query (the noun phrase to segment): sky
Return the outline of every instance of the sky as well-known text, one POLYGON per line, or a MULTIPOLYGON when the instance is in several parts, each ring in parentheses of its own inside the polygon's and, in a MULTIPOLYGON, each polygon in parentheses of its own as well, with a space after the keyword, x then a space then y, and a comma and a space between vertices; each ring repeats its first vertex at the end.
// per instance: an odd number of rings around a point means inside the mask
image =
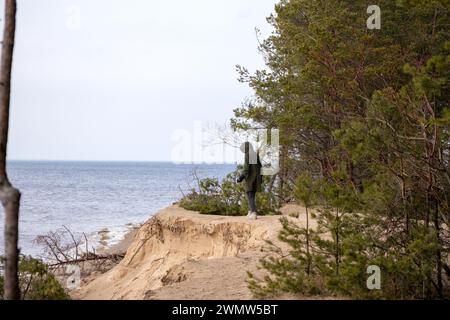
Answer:
MULTIPOLYGON (((195 138, 196 127, 214 124, 228 124, 233 109, 253 93, 247 85, 239 83, 235 65, 240 64, 252 71, 265 67, 258 49, 255 27, 260 28, 263 38, 271 33, 271 28, 265 19, 273 11, 276 0, 70 0, 19 0, 18 5, 16 39, 13 68, 10 132, 8 160, 41 160, 188 161, 193 156, 179 151, 180 144, 195 138)), ((4 12, 3 1, 0 7, 2 17, 4 12)))

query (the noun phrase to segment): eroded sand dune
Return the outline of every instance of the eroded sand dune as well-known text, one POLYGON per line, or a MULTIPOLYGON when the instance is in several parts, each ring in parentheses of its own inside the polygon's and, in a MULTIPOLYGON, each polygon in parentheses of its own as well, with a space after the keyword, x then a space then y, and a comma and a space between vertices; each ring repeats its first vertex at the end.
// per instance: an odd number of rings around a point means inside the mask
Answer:
MULTIPOLYGON (((261 217, 253 222, 244 217, 230 217, 201 215, 195 212, 187 211, 175 205, 161 211, 140 228, 130 246, 124 259, 117 266, 96 278, 71 295, 76 299, 252 299, 245 281, 247 271, 256 271, 258 262, 263 255, 262 249, 266 240, 276 240, 278 231, 280 227, 279 216, 261 217)), ((302 211, 300 207, 290 207, 283 211, 302 211)))

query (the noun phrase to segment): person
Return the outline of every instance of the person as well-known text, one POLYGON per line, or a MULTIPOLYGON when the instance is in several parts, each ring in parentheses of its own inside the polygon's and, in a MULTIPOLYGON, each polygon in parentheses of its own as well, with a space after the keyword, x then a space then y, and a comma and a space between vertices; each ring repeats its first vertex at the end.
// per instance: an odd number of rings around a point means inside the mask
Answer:
POLYGON ((261 191, 262 180, 261 171, 262 166, 259 155, 253 148, 252 144, 250 142, 246 142, 241 145, 240 149, 245 155, 245 159, 243 171, 237 180, 238 184, 245 180, 245 187, 248 199, 249 207, 248 218, 256 220, 257 218, 256 197, 256 193, 261 191))

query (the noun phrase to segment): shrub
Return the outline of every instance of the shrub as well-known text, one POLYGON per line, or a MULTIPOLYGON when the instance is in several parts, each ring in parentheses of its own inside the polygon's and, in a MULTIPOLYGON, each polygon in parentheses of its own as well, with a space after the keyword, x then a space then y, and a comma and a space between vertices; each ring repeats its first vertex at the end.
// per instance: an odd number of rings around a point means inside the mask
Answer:
MULTIPOLYGON (((219 183, 218 179, 214 178, 208 178, 199 180, 197 189, 192 189, 189 194, 182 198, 180 202, 180 206, 188 210, 198 211, 202 214, 223 215, 235 216, 246 215, 248 211, 248 203, 245 190, 245 186, 241 183, 235 182, 239 176, 239 166, 237 170, 229 174, 219 183)), ((256 202, 259 215, 263 215, 278 214, 278 209, 273 193, 258 193, 256 197, 256 202)), ((268 183, 267 179, 263 179, 263 189, 268 183)))
MULTIPOLYGON (((315 190, 320 199, 321 205, 314 215, 317 224, 317 228, 307 230, 294 218, 283 217, 280 221, 282 225, 278 238, 287 245, 287 250, 280 251, 280 246, 269 243, 269 254, 261 261, 261 267, 266 271, 264 278, 259 278, 249 272, 247 283, 256 298, 270 298, 284 292, 305 295, 315 295, 320 294, 344 296, 356 299, 400 299, 449 298, 448 281, 442 278, 444 290, 441 296, 437 290, 438 284, 436 280, 436 252, 441 248, 434 231, 421 222, 410 227, 410 234, 406 235, 402 228, 392 227, 393 222, 389 219, 364 212, 360 213, 352 212, 361 201, 355 201, 346 188, 338 188, 334 185, 323 183, 315 190), (381 271, 381 290, 370 290, 367 285, 368 276, 367 271, 369 266, 378 266, 381 271), (392 226, 388 233, 386 232, 387 226, 392 226), (404 242, 398 244, 399 239, 404 242)), ((299 179, 297 184, 302 184, 303 180, 299 179)))
MULTIPOLYGON (((19 263, 19 282, 21 294, 21 299, 26 300, 66 300, 70 298, 64 289, 55 277, 49 270, 46 264, 40 260, 27 256, 21 256, 19 263)), ((0 299, 4 299, 3 293, 4 295, 3 287, 4 281, 3 276, 0 275, 0 299)), ((0 258, 0 264, 3 268, 3 258, 0 258)))

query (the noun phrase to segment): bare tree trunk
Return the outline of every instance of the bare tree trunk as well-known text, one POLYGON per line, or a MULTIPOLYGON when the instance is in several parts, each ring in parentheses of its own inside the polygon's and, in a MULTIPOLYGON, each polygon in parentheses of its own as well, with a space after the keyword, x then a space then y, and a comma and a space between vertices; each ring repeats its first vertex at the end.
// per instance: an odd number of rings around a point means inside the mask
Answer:
POLYGON ((309 224, 309 210, 308 206, 305 206, 306 212, 306 237, 307 263, 307 273, 308 277, 310 275, 311 267, 311 262, 310 243, 309 224))
POLYGON ((339 211, 340 210, 336 209, 336 213, 335 217, 336 219, 335 238, 336 236, 335 243, 335 247, 336 245, 335 252, 335 257, 336 271, 336 275, 339 276, 340 268, 340 220, 339 211))
POLYGON ((5 11, 4 30, 2 50, 0 76, 0 199, 3 205, 5 214, 5 254, 4 283, 4 297, 8 300, 15 300, 20 299, 20 295, 18 279, 18 261, 19 257, 18 240, 18 227, 20 196, 20 192, 12 186, 8 179, 6 168, 6 159, 8 135, 11 79, 11 75, 15 32, 16 0, 5 0, 5 11))

